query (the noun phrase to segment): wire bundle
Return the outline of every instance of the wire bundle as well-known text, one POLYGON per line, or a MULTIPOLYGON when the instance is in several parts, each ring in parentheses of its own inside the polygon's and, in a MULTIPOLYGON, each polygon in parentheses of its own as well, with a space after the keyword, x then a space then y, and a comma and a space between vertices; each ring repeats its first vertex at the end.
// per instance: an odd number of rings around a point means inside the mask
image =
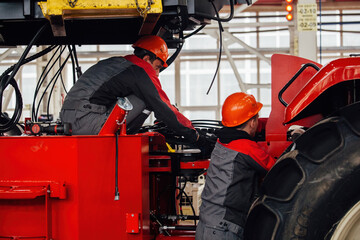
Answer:
POLYGON ((77 77, 81 77, 81 69, 79 66, 76 54, 76 50, 74 45, 60 46, 52 45, 41 51, 27 58, 26 57, 29 52, 43 32, 48 28, 49 24, 44 24, 39 30, 26 48, 22 55, 17 63, 7 69, 0 77, 0 135, 2 135, 15 127, 21 117, 23 104, 21 93, 16 81, 14 78, 21 66, 38 58, 56 49, 54 53, 45 67, 39 79, 35 90, 32 108, 32 120, 35 121, 37 120, 40 104, 49 88, 50 88, 50 91, 47 103, 47 116, 49 116, 49 107, 52 94, 59 76, 66 93, 65 85, 61 73, 70 57, 72 60, 74 83, 75 81, 75 70, 77 73, 77 77), (10 85, 15 89, 15 108, 12 118, 8 117, 6 113, 2 112, 3 94, 5 90, 10 85), (40 97, 36 107, 36 100, 42 85, 46 82, 46 78, 57 62, 59 63, 59 68, 51 79, 47 84, 43 93, 40 97), (66 48, 67 46, 69 53, 64 62, 61 62, 61 56, 66 48))
POLYGON ((48 26, 48 24, 44 24, 39 30, 26 48, 17 64, 7 69, 0 77, 0 117, 2 120, 0 124, 0 135, 8 131, 14 127, 20 119, 22 111, 22 99, 20 91, 14 78, 16 74, 22 65, 33 60, 35 55, 33 57, 25 58, 34 44, 48 26), (3 94, 8 85, 11 85, 15 89, 16 99, 16 103, 14 113, 11 118, 6 117, 6 114, 2 112, 2 104, 3 94))
POLYGON ((75 47, 74 45, 63 46, 59 45, 61 46, 57 46, 55 51, 46 65, 42 73, 39 78, 35 89, 32 107, 32 120, 35 121, 37 120, 40 107, 42 100, 50 87, 49 95, 47 101, 47 117, 49 120, 50 110, 50 102, 53 91, 60 76, 61 83, 64 89, 67 94, 67 92, 62 76, 62 72, 67 63, 70 57, 72 59, 73 67, 73 71, 74 83, 75 81, 75 69, 77 69, 78 77, 81 75, 81 70, 79 71, 80 68, 78 64, 75 47), (59 67, 54 75, 48 82, 46 80, 47 77, 56 64, 58 62, 59 67), (36 105, 36 100, 39 94, 41 87, 45 83, 47 83, 43 92, 40 97, 36 105), (66 48, 67 47, 69 52, 67 56, 62 63, 61 58, 66 48), (77 67, 74 66, 76 62, 77 67), (76 59, 76 61, 73 60, 76 59))

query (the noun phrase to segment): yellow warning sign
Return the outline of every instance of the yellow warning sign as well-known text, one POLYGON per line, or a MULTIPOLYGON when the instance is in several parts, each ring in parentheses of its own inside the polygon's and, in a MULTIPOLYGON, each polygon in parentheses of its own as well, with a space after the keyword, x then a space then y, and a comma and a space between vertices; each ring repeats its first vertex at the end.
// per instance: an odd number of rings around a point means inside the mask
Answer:
POLYGON ((297 7, 298 31, 316 31, 317 29, 317 4, 298 4, 297 7))

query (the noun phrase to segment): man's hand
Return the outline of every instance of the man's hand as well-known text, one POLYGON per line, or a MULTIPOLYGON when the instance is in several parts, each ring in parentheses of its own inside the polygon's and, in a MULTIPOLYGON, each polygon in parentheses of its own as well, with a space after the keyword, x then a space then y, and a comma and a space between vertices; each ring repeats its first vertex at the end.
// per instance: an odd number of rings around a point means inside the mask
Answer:
POLYGON ((201 150, 202 158, 210 158, 212 151, 216 142, 216 136, 209 135, 200 131, 198 131, 198 138, 196 142, 195 143, 196 147, 200 149, 201 150))
POLYGON ((287 131, 287 134, 289 138, 289 140, 294 141, 301 135, 305 132, 305 130, 303 126, 297 125, 293 125, 289 127, 287 131))

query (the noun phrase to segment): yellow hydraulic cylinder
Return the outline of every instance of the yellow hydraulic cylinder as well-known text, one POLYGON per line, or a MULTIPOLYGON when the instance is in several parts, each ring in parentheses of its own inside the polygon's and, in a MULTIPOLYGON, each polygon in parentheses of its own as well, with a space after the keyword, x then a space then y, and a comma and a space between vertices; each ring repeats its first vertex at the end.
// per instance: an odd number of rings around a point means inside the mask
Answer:
POLYGON ((162 4, 162 0, 71 0, 48 0, 45 2, 40 2, 38 3, 42 10, 43 15, 49 20, 50 20, 53 30, 55 36, 66 36, 64 24, 64 19, 93 19, 97 18, 101 19, 108 18, 117 18, 142 17, 144 18, 144 22, 139 34, 149 34, 155 25, 163 10, 162 4))

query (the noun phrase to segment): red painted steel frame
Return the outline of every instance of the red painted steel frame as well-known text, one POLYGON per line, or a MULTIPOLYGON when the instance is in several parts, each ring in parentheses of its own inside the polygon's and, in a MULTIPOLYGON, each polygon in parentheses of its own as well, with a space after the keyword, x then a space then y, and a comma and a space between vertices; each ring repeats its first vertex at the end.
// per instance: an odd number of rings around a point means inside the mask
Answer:
POLYGON ((120 197, 119 201, 114 201, 115 183, 115 137, 103 136, 74 136, 70 137, 56 136, 27 137, 0 137, 0 144, 1 149, 0 170, 0 236, 15 239, 23 237, 36 237, 34 239, 45 239, 47 225, 51 226, 50 232, 52 239, 60 240, 119 239, 150 239, 149 201, 148 136, 133 136, 119 137, 119 187, 120 197), (52 194, 56 188, 50 183, 65 183, 66 195, 52 194), (11 187, 18 187, 17 197, 11 194, 11 187), (125 218, 133 213, 137 218, 125 218), (41 186, 50 187, 44 190, 41 186), (21 189, 26 192, 21 195, 21 189), (135 229, 137 223, 140 229, 135 229))

